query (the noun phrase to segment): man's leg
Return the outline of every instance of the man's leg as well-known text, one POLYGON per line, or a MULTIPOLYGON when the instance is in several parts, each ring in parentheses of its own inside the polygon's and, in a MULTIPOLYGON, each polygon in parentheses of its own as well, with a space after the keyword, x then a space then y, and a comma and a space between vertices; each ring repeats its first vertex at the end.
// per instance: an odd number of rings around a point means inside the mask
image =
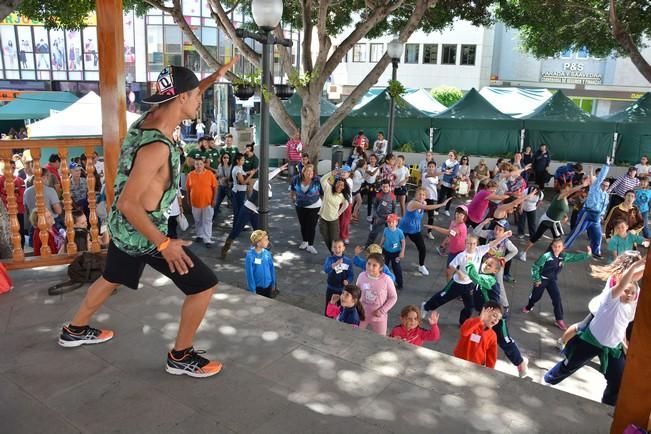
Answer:
POLYGON ((88 325, 93 315, 105 302, 119 285, 108 281, 103 277, 99 277, 89 288, 77 312, 70 323, 71 326, 82 327, 88 325))
POLYGON ((204 316, 214 291, 214 287, 199 293, 186 296, 185 300, 182 307, 178 334, 174 346, 174 350, 179 351, 192 347, 193 340, 197 330, 204 316))

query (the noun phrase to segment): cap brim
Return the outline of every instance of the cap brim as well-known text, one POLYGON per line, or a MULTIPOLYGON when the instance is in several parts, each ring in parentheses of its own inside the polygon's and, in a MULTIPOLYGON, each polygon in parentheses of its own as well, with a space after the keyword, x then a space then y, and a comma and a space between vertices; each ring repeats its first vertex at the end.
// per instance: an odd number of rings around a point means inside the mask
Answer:
POLYGON ((179 96, 179 94, 175 95, 166 95, 156 94, 146 98, 142 99, 141 102, 147 104, 158 104, 169 101, 179 96))

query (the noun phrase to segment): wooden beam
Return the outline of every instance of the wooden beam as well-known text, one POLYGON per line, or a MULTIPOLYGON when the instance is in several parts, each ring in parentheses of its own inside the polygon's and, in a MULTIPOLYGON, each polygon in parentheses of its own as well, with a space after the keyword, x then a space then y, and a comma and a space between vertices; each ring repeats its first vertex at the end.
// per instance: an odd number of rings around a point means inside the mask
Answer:
POLYGON ((97 27, 99 58, 100 89, 102 113, 102 129, 104 156, 107 209, 110 209, 114 195, 113 189, 121 145, 126 133, 126 103, 124 57, 123 16, 122 0, 96 0, 97 27))
POLYGON ((651 421, 651 368, 651 307, 651 255, 647 255, 647 260, 635 317, 631 340, 628 351, 625 368, 615 410, 614 418, 610 433, 615 434, 621 434, 629 424, 634 423, 641 427, 646 428, 651 421))

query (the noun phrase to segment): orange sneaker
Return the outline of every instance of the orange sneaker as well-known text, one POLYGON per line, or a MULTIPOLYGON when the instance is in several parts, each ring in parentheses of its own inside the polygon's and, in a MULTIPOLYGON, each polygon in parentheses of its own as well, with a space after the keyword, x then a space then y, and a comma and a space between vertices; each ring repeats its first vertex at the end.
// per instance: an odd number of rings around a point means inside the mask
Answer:
POLYGON ((198 350, 194 350, 193 347, 186 351, 182 357, 178 359, 174 357, 171 351, 167 354, 166 372, 175 375, 187 375, 191 377, 198 378, 210 377, 219 373, 223 367, 223 363, 216 361, 211 361, 201 356, 206 351, 198 350))
POLYGON ((83 328, 78 328, 74 331, 68 326, 64 326, 59 337, 58 344, 63 347, 77 347, 82 345, 103 343, 113 338, 114 334, 112 330, 103 330, 94 328, 87 326, 83 328))

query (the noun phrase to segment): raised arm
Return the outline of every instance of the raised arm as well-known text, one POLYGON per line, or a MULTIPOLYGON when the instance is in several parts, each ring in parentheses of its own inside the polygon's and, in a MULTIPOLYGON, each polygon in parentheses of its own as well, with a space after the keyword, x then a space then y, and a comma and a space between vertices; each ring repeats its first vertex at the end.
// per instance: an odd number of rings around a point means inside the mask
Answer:
POLYGON ((631 284, 629 283, 635 282, 640 279, 644 271, 646 262, 646 257, 642 257, 626 270, 616 284, 611 290, 611 294, 612 298, 616 298, 621 296, 626 288, 631 284))

